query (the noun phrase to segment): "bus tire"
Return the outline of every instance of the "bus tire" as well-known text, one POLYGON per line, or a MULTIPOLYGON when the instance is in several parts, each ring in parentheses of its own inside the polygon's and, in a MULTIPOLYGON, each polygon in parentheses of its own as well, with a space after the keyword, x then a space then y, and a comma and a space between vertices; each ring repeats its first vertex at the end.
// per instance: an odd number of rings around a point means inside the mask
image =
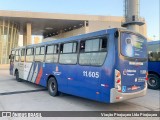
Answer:
POLYGON ((154 74, 149 74, 148 79, 149 77, 148 82, 148 88, 156 90, 160 88, 160 77, 158 75, 154 74))
POLYGON ((50 77, 48 81, 48 82, 47 86, 49 94, 52 96, 57 96, 58 94, 58 85, 56 79, 54 77, 50 77))
POLYGON ((18 69, 15 73, 16 78, 17 82, 21 82, 22 81, 19 77, 19 74, 18 69))

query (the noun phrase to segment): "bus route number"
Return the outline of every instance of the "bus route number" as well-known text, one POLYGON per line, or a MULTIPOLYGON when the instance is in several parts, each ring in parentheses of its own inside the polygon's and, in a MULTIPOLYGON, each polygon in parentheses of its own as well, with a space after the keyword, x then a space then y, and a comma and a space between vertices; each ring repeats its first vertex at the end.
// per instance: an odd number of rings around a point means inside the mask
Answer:
POLYGON ((83 71, 83 76, 87 77, 98 78, 99 78, 99 72, 95 72, 87 71, 83 71))

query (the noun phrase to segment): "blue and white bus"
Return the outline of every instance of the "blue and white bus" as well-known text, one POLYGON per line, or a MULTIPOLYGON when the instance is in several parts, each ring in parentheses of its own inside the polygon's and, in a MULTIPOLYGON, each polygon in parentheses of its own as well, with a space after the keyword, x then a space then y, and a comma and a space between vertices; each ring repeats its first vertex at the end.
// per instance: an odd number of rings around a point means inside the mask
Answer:
POLYGON ((47 87, 50 95, 55 97, 59 93, 65 93, 86 98, 94 100, 108 103, 112 103, 122 101, 133 98, 143 96, 146 94, 147 88, 146 76, 147 74, 147 64, 148 60, 147 55, 147 42, 146 38, 139 34, 124 29, 112 28, 114 29, 109 29, 91 33, 53 41, 40 43, 41 44, 31 45, 13 49, 10 56, 11 65, 10 70, 10 74, 16 76, 16 80, 19 81, 26 80, 42 86, 47 87))
POLYGON ((148 87, 152 89, 159 89, 160 87, 160 41, 151 41, 153 42, 148 42, 148 72, 149 74, 148 79, 149 77, 148 82, 148 87))

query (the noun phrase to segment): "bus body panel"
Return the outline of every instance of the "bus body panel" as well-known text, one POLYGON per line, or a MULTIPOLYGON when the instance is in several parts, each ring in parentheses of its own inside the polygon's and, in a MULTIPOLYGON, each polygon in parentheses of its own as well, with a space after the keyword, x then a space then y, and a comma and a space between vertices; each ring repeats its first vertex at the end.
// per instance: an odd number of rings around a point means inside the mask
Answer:
POLYGON ((25 63, 25 70, 24 75, 26 80, 31 82, 33 76, 34 70, 34 62, 30 63, 25 63))
MULTIPOLYGON (((33 63, 28 63, 24 62, 24 66, 23 71, 24 69, 23 74, 23 78, 24 80, 28 80, 28 75, 29 77, 30 72, 33 72, 33 70, 31 70, 33 63)), ((30 77, 31 77, 31 76, 30 75, 30 77)))
POLYGON ((119 67, 118 69, 120 70, 122 77, 122 92, 125 93, 131 93, 140 91, 144 89, 145 88, 146 76, 147 62, 139 62, 139 63, 144 65, 133 65, 134 63, 136 64, 137 61, 134 62, 134 61, 121 60, 121 58, 119 62, 118 61, 119 67))
POLYGON ((160 67, 160 62, 156 61, 149 61, 148 64, 148 68, 149 72, 154 72, 158 74, 160 77, 160 69, 159 65, 160 67))

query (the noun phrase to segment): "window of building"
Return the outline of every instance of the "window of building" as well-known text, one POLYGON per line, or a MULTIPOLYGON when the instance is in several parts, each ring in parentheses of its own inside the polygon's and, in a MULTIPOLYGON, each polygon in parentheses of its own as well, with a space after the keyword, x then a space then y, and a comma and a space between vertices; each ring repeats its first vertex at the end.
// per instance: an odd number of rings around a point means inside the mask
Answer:
POLYGON ((80 42, 80 51, 79 64, 84 65, 92 65, 99 66, 103 64, 107 53, 107 38, 105 37, 100 38, 92 39, 88 40, 84 40, 80 42))
POLYGON ((72 42, 70 43, 65 43, 60 45, 60 54, 59 63, 66 64, 76 64, 77 62, 77 48, 78 46, 77 42, 72 42))

